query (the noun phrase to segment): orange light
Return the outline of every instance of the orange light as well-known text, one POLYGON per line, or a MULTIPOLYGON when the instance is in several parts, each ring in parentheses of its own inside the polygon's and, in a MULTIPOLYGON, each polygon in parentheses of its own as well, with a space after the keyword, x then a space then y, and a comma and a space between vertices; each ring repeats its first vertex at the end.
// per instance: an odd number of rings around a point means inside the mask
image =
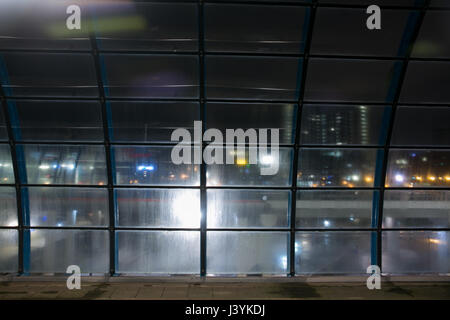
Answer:
POLYGON ((430 243, 437 244, 441 244, 442 242, 442 241, 438 239, 430 238, 429 241, 430 243))
POLYGON ((188 178, 188 175, 184 174, 182 174, 180 175, 181 179, 185 179, 188 178))
POLYGON ((344 185, 347 185, 348 183, 348 182, 344 180, 345 181, 342 181, 343 186, 344 185))
POLYGON ((446 181, 450 181, 450 176, 446 176, 445 179, 446 181))
POLYGON ((351 184, 348 184, 349 189, 350 188, 353 188, 354 186, 354 185, 350 183, 351 184))
POLYGON ((366 175, 365 180, 367 183, 371 183, 373 180, 373 178, 369 176, 367 176, 366 175))

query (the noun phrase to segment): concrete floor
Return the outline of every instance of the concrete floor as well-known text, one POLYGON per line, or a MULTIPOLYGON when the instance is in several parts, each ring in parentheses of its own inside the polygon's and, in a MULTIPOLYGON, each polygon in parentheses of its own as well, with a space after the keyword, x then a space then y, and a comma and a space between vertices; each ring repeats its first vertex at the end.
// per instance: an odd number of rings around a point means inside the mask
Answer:
POLYGON ((176 281, 133 280, 129 281, 111 281, 95 282, 90 279, 82 282, 81 290, 68 290, 65 281, 19 280, 0 280, 0 300, 15 299, 147 299, 158 300, 175 299, 186 300, 219 299, 223 300, 260 299, 346 299, 350 300, 373 299, 387 299, 404 300, 417 299, 450 300, 450 281, 395 282, 383 280, 381 290, 368 290, 364 282, 334 282, 319 281, 315 282, 301 281, 268 281, 264 280, 248 281, 226 279, 222 281, 215 279, 206 281, 202 280, 176 281))

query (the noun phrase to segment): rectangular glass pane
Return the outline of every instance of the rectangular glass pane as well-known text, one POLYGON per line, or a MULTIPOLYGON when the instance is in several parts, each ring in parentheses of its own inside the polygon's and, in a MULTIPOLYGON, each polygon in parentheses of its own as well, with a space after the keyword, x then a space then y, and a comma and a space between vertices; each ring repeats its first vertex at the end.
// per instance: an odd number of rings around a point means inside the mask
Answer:
POLYGON ((0 204, 1 202, 0 211, 0 226, 13 227, 18 226, 18 214, 17 210, 16 189, 13 187, 0 187, 0 204))
POLYGON ((384 197, 383 220, 383 228, 450 228, 450 190, 386 190, 384 197))
POLYGON ((6 144, 0 144, 0 184, 12 184, 15 182, 12 161, 11 157, 10 146, 6 144))
POLYGON ((105 88, 106 95, 110 97, 163 98, 198 98, 198 57, 195 55, 167 55, 127 54, 105 54, 101 56, 103 71, 106 75, 105 88))
POLYGON ((32 101, 24 100, 9 100, 8 104, 17 117, 17 122, 12 124, 15 134, 16 140, 37 141, 103 141, 104 136, 100 103, 92 101, 52 101, 36 100, 32 101))
POLYGON ((117 225, 123 227, 150 227, 173 228, 199 228, 201 215, 200 206, 200 190, 180 189, 116 189, 116 201, 117 205, 116 214, 117 225))
POLYGON ((25 96, 48 97, 98 97, 98 87, 93 58, 91 54, 87 53, 80 53, 74 54, 70 53, 41 53, 7 52, 2 54, 5 62, 6 72, 0 75, 0 76, 6 96, 16 96, 20 97, 25 96))
MULTIPOLYGON (((413 57, 432 58, 450 58, 450 12, 446 11, 434 11, 428 10, 425 15, 425 17, 420 29, 419 35, 415 42, 412 54, 413 57)), ((446 2, 449 7, 450 3, 446 0, 441 1, 446 2)))
POLYGON ((288 258, 289 232, 270 232, 218 231, 207 231, 207 273, 211 275, 232 274, 287 274, 289 265, 288 258))
POLYGON ((13 49, 48 49, 83 50, 89 49, 90 45, 87 28, 84 28, 83 23, 88 24, 83 13, 87 10, 82 0, 35 0, 5 1, 0 1, 0 48, 13 49), (65 12, 70 5, 78 5, 82 14, 82 25, 81 29, 67 29, 66 19, 70 16, 65 12))
POLYGON ((18 231, 11 229, 0 229, 0 272, 18 272, 18 231))
MULTIPOLYGON (((289 148, 279 148, 279 157, 277 159, 271 155, 262 155, 259 148, 250 147, 246 148, 245 155, 237 155, 238 152, 234 152, 235 159, 234 164, 215 164, 207 165, 207 170, 206 177, 208 186, 287 186, 291 184, 291 173, 293 150, 289 148), (262 175, 261 168, 278 168, 278 171, 272 175, 262 175), (258 153, 257 158, 257 164, 249 164, 249 152, 258 153)), ((224 155, 228 151, 224 148, 218 147, 214 150, 221 150, 224 155)))
MULTIPOLYGON (((366 13, 367 7, 361 8, 321 8, 319 7, 316 14, 311 46, 311 54, 322 54, 364 56, 389 56, 393 57, 407 53, 399 50, 402 41, 405 28, 407 28, 408 19, 412 11, 406 10, 396 10, 382 9, 382 28, 373 32, 368 31, 365 24, 361 25, 364 17, 368 17, 366 13)), ((339 0, 339 5, 343 2, 339 0)), ((361 4, 362 0, 357 3, 361 4)), ((378 0, 375 4, 379 4, 378 0)))
POLYGON ((372 225, 373 202, 378 200, 378 192, 369 190, 297 190, 296 211, 296 229, 307 228, 321 229, 336 228, 348 229, 355 228, 364 228, 377 227, 372 225))
POLYGON ((346 188, 361 187, 371 187, 376 186, 375 179, 376 163, 382 163, 383 153, 381 149, 353 149, 333 148, 323 149, 301 148, 299 152, 299 158, 297 178, 297 183, 299 187, 342 187, 346 188))
POLYGON ((198 20, 197 16, 198 10, 196 4, 186 4, 178 3, 174 4, 156 3, 141 3, 133 1, 117 1, 107 0, 93 5, 93 11, 95 11, 94 26, 98 41, 100 50, 116 50, 175 51, 193 51, 197 50, 198 42, 198 20))
POLYGON ((8 136, 6 124, 5 117, 2 107, 0 110, 0 141, 3 141, 8 140, 9 137, 8 136))
POLYGON ((445 274, 450 272, 450 232, 446 231, 386 231, 382 233, 383 237, 382 255, 383 267, 383 272, 390 274, 404 274, 441 273, 445 274))
POLYGON ((450 82, 450 62, 448 61, 443 62, 419 61, 411 61, 408 66, 400 96, 400 103, 441 103, 446 104, 450 102, 450 90, 448 90, 448 85, 450 82))
POLYGON ((121 273, 141 273, 164 274, 198 274, 200 270, 200 232, 196 231, 117 231, 118 251, 118 262, 117 271, 121 273))
POLYGON ((290 223, 289 219, 290 215, 289 209, 290 191, 272 190, 207 190, 207 228, 288 228, 290 223))
POLYGON ((34 226, 76 227, 86 227, 105 226, 109 225, 108 200, 108 193, 106 189, 92 188, 77 188, 55 187, 32 187, 24 189, 28 195, 29 225, 34 226))
POLYGON ((366 60, 332 59, 312 58, 309 60, 305 92, 305 100, 312 101, 339 101, 346 102, 355 101, 360 102, 364 101, 377 102, 391 102, 394 95, 388 95, 390 87, 396 84, 391 82, 392 75, 400 65, 394 60, 366 60))
POLYGON ((343 105, 315 105, 307 104, 302 106, 302 112, 301 135, 300 140, 303 145, 364 145, 384 145, 389 125, 391 109, 389 106, 343 105))
POLYGON ((404 146, 408 145, 417 146, 450 146, 450 108, 446 107, 423 107, 401 106, 397 108, 396 115, 391 142, 391 145, 397 145, 404 146))
POLYGON ((242 5, 214 4, 205 4, 205 46, 207 51, 212 52, 216 51, 223 52, 244 52, 267 53, 302 53, 304 48, 304 36, 305 14, 308 10, 304 7, 284 6, 242 5))
POLYGON ((194 121, 200 120, 200 108, 198 103, 180 102, 150 102, 112 101, 114 102, 107 102, 112 114, 112 138, 114 141, 127 142, 170 142, 172 132, 180 127, 189 130, 193 137, 193 129, 194 121))
POLYGON ((79 266, 82 274, 89 273, 107 273, 109 269, 109 232, 106 230, 67 230, 45 229, 33 229, 24 232, 30 232, 31 249, 30 250, 30 272, 35 273, 66 273, 67 267, 71 265, 75 265, 79 266))
MULTIPOLYGON (((375 3, 380 6, 405 6, 409 7, 416 6, 420 6, 423 4, 424 0, 379 0, 375 3)), ((319 0, 318 2, 321 4, 329 4, 350 5, 369 5, 374 4, 373 1, 369 0, 319 0)))
POLYGON ((300 81, 298 77, 302 63, 302 59, 298 58, 284 57, 270 57, 206 56, 205 61, 206 96, 210 99, 263 99, 286 100, 297 100, 298 89, 300 81))
POLYGON ((366 274, 367 267, 373 264, 371 261, 371 251, 376 252, 374 247, 371 248, 371 238, 374 233, 363 231, 336 231, 324 232, 317 231, 313 232, 297 232, 295 242, 295 266, 296 274, 366 274))
MULTIPOLYGON (((142 185, 174 185, 197 186, 200 184, 200 169, 199 165, 189 164, 174 164, 171 158, 172 147, 164 146, 159 147, 153 146, 114 146, 112 150, 115 160, 113 164, 115 167, 116 177, 115 182, 119 185, 141 184, 142 185)), ((192 148, 191 154, 193 154, 197 148, 192 148)))
POLYGON ((18 152, 23 152, 25 161, 26 176, 21 177, 23 183, 36 184, 55 184, 100 185, 107 185, 105 154, 105 150, 103 146, 86 145, 18 145, 18 152))
POLYGON ((296 105, 290 104, 232 103, 207 103, 206 114, 206 122, 207 128, 214 128, 219 129, 224 135, 227 129, 235 128, 240 128, 245 131, 250 128, 254 128, 255 130, 262 129, 275 128, 279 129, 279 143, 284 144, 291 144, 294 142, 296 117, 296 105))
POLYGON ((390 149, 389 153, 386 182, 386 187, 450 187, 450 150, 416 150, 412 149, 408 150, 402 149, 394 150, 390 149))

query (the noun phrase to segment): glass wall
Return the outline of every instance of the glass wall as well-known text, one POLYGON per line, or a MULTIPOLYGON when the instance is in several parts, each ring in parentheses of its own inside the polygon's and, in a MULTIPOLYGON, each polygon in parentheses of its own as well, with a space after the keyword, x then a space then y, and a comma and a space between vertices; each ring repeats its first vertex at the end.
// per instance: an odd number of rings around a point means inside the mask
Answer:
MULTIPOLYGON (((152 275, 186 274, 199 276, 248 275, 300 276, 314 274, 365 274, 368 265, 379 265, 386 274, 450 273, 450 32, 450 11, 435 8, 422 8, 422 4, 412 0, 378 1, 383 8, 383 29, 370 33, 365 28, 365 1, 344 0, 310 1, 207 1, 88 1, 24 0, 31 9, 26 12, 12 2, 0 3, 0 238, 0 273, 40 274, 64 273, 69 265, 79 265, 83 274, 152 275), (254 164, 249 162, 249 154, 261 146, 258 139, 242 154, 231 151, 235 164, 175 164, 171 159, 173 130, 183 128, 194 138, 194 121, 202 121, 202 130, 279 128, 279 157, 259 154, 254 164), (82 29, 67 30, 65 6, 78 3, 83 13, 82 29), (278 171, 272 175, 261 175, 261 169, 277 165, 278 171)), ((205 151, 208 143, 198 144, 187 142, 192 154, 205 151)), ((224 155, 230 151, 219 146, 215 151, 224 155)))

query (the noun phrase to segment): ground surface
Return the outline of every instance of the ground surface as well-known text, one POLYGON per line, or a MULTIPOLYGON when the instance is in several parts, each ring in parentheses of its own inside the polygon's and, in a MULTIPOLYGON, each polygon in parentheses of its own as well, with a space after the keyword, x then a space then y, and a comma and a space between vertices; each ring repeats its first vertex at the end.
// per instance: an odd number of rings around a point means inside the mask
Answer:
POLYGON ((174 282, 161 281, 155 282, 142 281, 124 282, 102 282, 82 281, 82 290, 68 290, 65 281, 15 281, 1 280, 0 285, 0 300, 11 299, 190 299, 194 300, 209 299, 327 299, 438 299, 450 300, 450 282, 399 282, 383 281, 381 290, 368 290, 364 282, 341 283, 337 282, 323 282, 317 283, 295 282, 248 282, 230 281, 218 282, 206 281, 174 282))

